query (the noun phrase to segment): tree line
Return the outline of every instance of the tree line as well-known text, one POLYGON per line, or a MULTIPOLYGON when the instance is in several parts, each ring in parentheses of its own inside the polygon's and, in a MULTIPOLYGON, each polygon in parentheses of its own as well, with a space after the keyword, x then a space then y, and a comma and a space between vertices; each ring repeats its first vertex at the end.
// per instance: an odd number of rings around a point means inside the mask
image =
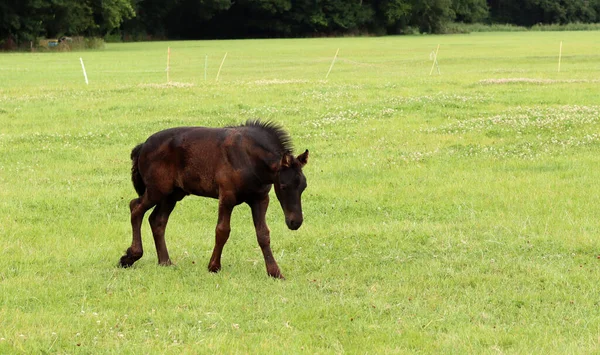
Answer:
POLYGON ((426 33, 444 33, 447 25, 453 22, 476 23, 497 23, 530 26, 538 24, 600 23, 600 0, 0 0, 0 41, 27 42, 41 37, 52 38, 77 35, 103 37, 109 35, 137 39, 177 39, 322 36, 367 33, 379 35, 421 32, 426 33))

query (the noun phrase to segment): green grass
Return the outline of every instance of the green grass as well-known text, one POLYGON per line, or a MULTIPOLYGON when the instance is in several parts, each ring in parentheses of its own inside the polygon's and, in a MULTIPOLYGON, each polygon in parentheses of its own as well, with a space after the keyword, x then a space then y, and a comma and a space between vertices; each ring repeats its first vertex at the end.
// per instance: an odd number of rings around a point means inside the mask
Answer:
POLYGON ((105 51, 0 54, 0 353, 410 353, 594 353, 600 351, 599 231, 600 227, 600 100, 600 45, 594 32, 530 32, 406 37, 174 42, 107 44, 105 51), (309 148, 311 156, 305 171, 309 186, 303 196, 305 223, 299 231, 288 231, 274 195, 267 217, 271 231, 273 251, 287 280, 268 279, 247 206, 234 210, 231 237, 223 253, 223 271, 212 275, 205 270, 213 247, 218 202, 190 196, 178 204, 167 229, 167 242, 175 267, 159 267, 148 223, 143 224, 145 255, 131 270, 115 267, 131 240, 128 203, 135 195, 130 179, 130 150, 156 130, 179 125, 219 126, 240 123, 250 118, 271 119, 288 128, 299 152, 309 148), (431 75, 430 53, 439 45, 440 73, 431 75), (171 46, 171 86, 165 85, 166 47, 171 46), (323 80, 337 47, 340 55, 327 81, 323 80), (84 84, 79 57, 85 62, 91 84, 84 84), (217 83, 215 77, 225 51, 228 55, 217 83), (561 72, 557 72, 559 43, 563 41, 561 72), (204 80, 204 57, 208 55, 208 81, 204 80))

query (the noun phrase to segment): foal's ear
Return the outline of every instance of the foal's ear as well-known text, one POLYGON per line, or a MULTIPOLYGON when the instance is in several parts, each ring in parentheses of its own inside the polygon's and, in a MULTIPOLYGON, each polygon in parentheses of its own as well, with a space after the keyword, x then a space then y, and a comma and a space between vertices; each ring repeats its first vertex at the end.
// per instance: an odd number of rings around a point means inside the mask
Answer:
POLYGON ((283 157, 282 155, 281 166, 283 168, 288 168, 292 166, 294 157, 288 153, 284 153, 283 157))
POLYGON ((308 150, 305 150, 305 152, 297 157, 297 160, 300 162, 301 166, 302 167, 307 164, 308 160, 309 152, 308 150))

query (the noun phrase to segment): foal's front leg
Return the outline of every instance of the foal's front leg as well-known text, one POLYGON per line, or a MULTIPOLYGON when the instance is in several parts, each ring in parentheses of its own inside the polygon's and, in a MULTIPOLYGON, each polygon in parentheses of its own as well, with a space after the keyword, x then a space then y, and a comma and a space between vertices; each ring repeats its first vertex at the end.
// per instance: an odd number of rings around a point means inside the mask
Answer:
POLYGON ((275 278, 284 279, 272 253, 270 246, 270 231, 266 223, 266 213, 269 202, 269 196, 267 195, 263 198, 252 202, 250 205, 258 243, 262 251, 264 258, 268 275, 275 278))
POLYGON ((169 217, 175 206, 177 201, 172 199, 168 198, 157 205, 149 218, 157 253, 159 265, 167 266, 172 264, 169 255, 165 240, 165 230, 169 217))

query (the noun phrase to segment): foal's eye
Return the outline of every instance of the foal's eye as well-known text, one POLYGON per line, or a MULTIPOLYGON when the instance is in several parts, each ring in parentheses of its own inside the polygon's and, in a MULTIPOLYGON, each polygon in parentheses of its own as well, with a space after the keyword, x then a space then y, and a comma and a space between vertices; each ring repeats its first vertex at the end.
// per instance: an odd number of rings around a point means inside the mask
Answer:
POLYGON ((280 186, 281 190, 286 190, 288 187, 288 185, 282 184, 280 186))

